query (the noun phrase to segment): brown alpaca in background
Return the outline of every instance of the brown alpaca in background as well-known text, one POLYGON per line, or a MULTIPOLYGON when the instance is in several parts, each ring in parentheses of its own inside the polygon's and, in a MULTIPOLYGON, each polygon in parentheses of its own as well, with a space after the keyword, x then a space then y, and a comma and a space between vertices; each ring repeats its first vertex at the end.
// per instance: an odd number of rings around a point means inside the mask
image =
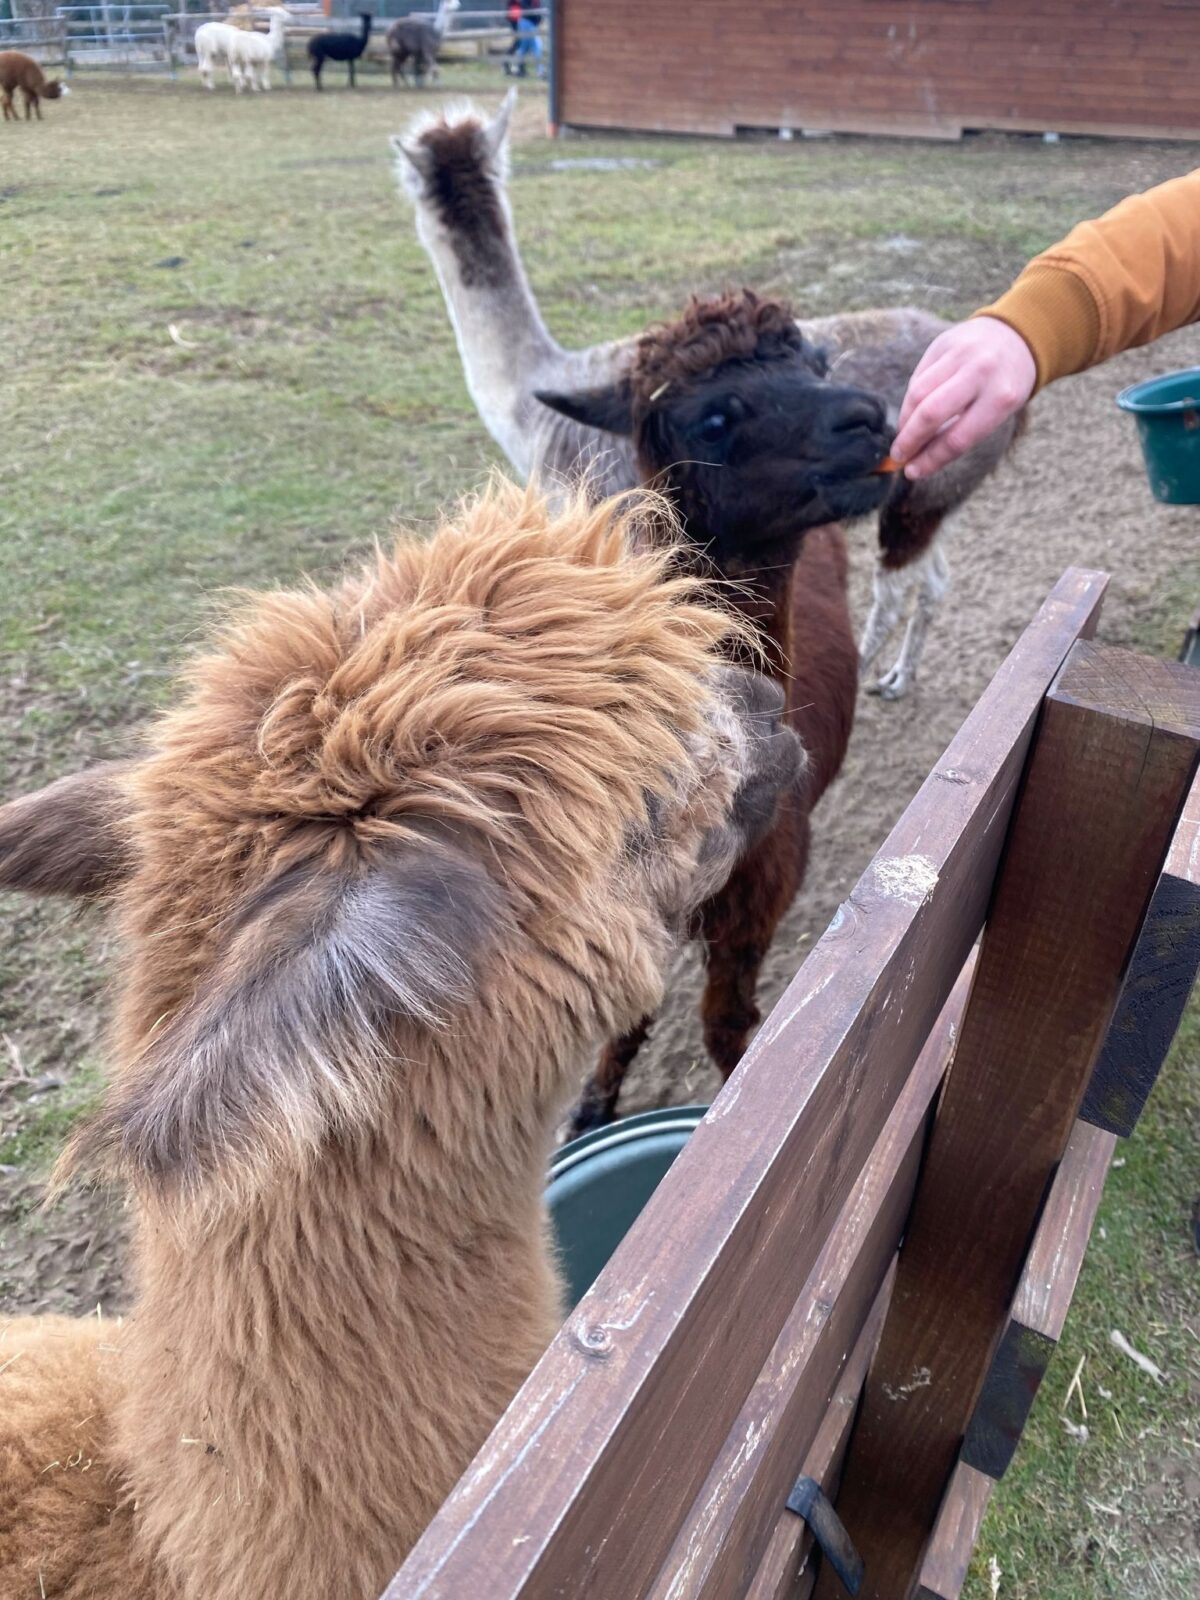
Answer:
POLYGON ((267 594, 234 617, 138 760, 65 780, 0 810, 0 887, 111 895, 124 943, 108 1096, 67 1152, 70 1167, 97 1162, 124 1177, 133 1195, 138 1303, 123 1330, 61 1318, 16 1319, 0 1332, 0 1595, 108 1600, 374 1600, 543 1350, 561 1315, 541 1188, 556 1123, 592 1048, 658 1005, 676 931, 723 879, 803 759, 771 682, 724 663, 739 624, 667 551, 632 548, 637 504, 573 505, 554 518, 532 494, 504 486, 425 540, 409 539, 339 590, 267 594))
MULTIPOLYGON (((844 537, 835 520, 872 511, 892 490, 875 470, 891 441, 884 406, 875 396, 827 381, 823 356, 804 337, 789 306, 745 292, 693 303, 681 319, 642 337, 625 377, 603 389, 539 397, 561 414, 631 441, 642 479, 669 497, 689 540, 720 577, 738 584, 732 598, 765 635, 768 666, 785 690, 787 720, 800 736, 809 759, 805 777, 781 799, 772 826, 701 913, 708 972, 702 1007, 705 1043, 725 1079, 736 1067, 759 1015, 755 996, 759 971, 780 921, 803 883, 809 849, 811 809, 840 769, 850 736, 857 691, 857 654, 847 596, 847 561, 844 537)), ((574 1117, 577 1132, 612 1119, 625 1074, 653 1019, 649 1017, 607 1049, 574 1117)))
POLYGON ((60 80, 47 80, 37 62, 20 52, 4 51, 0 53, 0 104, 4 120, 19 120, 13 102, 14 92, 20 88, 24 100, 26 121, 30 119, 31 109, 41 121, 40 98, 53 100, 70 93, 68 86, 60 80))

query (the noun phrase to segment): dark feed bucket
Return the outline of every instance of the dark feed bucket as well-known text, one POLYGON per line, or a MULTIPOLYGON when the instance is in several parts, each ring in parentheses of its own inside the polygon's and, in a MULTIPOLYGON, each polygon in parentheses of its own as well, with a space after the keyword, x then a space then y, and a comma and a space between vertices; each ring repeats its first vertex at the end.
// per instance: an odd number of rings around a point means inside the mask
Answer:
POLYGON ((1119 406, 1135 416, 1151 490, 1157 501, 1173 504, 1200 504, 1200 368, 1193 368, 1137 384, 1123 390, 1116 399, 1119 406))
POLYGON ((584 1135, 561 1147, 552 1162, 545 1192, 572 1308, 580 1300, 620 1243, 708 1108, 696 1105, 661 1109, 628 1117, 584 1135))

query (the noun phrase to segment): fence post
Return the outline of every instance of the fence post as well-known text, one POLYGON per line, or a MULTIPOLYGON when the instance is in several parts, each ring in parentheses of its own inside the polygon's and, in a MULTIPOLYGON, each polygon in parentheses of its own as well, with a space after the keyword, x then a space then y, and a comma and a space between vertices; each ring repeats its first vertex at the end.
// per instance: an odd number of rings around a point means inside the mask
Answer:
MULTIPOLYGON (((1200 675, 1186 668, 1083 642, 1075 646, 1047 699, 996 884, 973 987, 899 1260, 896 1288, 849 1451, 837 1510, 866 1563, 863 1600, 908 1600, 961 1443, 1007 1318, 1039 1207, 1068 1139, 1200 754, 1200 675)), ((819 1600, 845 1594, 834 1574, 825 1571, 817 1584, 819 1600)))

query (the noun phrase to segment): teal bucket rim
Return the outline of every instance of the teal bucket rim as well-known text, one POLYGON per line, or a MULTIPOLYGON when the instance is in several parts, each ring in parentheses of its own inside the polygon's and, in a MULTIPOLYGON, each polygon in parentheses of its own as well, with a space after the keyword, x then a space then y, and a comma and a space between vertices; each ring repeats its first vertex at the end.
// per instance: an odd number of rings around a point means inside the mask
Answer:
POLYGON ((1151 379, 1142 380, 1121 390, 1115 400, 1120 409, 1136 416, 1143 417, 1176 415, 1189 410, 1200 410, 1200 395, 1174 400, 1144 401, 1139 397, 1169 381, 1194 378, 1200 388, 1200 366, 1170 372, 1151 379))
POLYGON ((552 1158, 547 1177, 549 1183, 601 1152, 634 1142, 650 1134, 659 1135, 681 1132, 692 1133, 709 1109, 703 1103, 661 1108, 625 1117, 608 1126, 592 1130, 563 1145, 552 1158))

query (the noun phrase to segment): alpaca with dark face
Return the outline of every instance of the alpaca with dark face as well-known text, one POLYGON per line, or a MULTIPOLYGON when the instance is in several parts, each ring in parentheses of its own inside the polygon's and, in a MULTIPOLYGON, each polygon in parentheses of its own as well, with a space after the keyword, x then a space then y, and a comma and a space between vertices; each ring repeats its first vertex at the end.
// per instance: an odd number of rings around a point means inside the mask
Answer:
MULTIPOLYGON (((468 389, 487 428, 519 474, 556 484, 586 475, 597 493, 613 493, 638 481, 629 439, 538 407, 533 396, 541 389, 565 395, 610 384, 623 376, 638 344, 636 336, 567 351, 552 337, 541 316, 518 251, 507 190, 511 96, 490 121, 466 106, 417 120, 404 137, 393 137, 401 188, 414 202, 418 236, 433 261, 454 327, 468 389)), ((974 493, 1008 451, 1019 426, 1012 418, 964 456, 928 479, 888 498, 880 509, 873 605, 861 638, 861 671, 867 673, 916 596, 898 659, 868 690, 890 700, 903 696, 914 683, 925 633, 947 589, 947 570, 939 536, 948 517, 974 493)), ((895 422, 909 379, 929 344, 950 324, 916 307, 895 307, 805 319, 800 326, 805 338, 828 350, 831 375, 881 398, 895 422)))
POLYGON ((603 389, 570 396, 539 391, 540 401, 577 420, 632 439, 641 478, 667 490, 681 512, 688 535, 729 575, 751 572, 773 561, 794 559, 804 532, 813 527, 877 510, 893 490, 890 478, 877 472, 891 438, 883 402, 864 390, 831 382, 825 353, 808 339, 785 305, 746 292, 693 303, 679 324, 653 331, 642 340, 630 373, 603 389))
MULTIPOLYGON (((841 767, 853 722, 857 677, 857 651, 848 607, 846 546, 836 520, 870 513, 898 491, 878 469, 892 439, 884 405, 864 390, 831 382, 824 357, 796 324, 791 307, 745 292, 692 303, 679 322, 652 331, 641 340, 625 375, 600 388, 568 394, 541 392, 541 402, 579 423, 630 439, 642 480, 666 494, 677 512, 697 561, 738 584, 734 599, 764 634, 768 664, 785 692, 787 720, 805 745, 809 762, 799 782, 780 799, 772 827, 700 914, 709 970, 702 1004, 705 1044, 725 1078, 737 1066, 758 1016, 757 977, 777 927, 803 881, 809 848, 811 809, 841 767)), ((648 1030, 649 1017, 607 1049, 575 1115, 578 1132, 612 1119, 625 1073, 648 1030)))
POLYGON ((355 63, 365 52, 371 31, 372 15, 360 12, 361 30, 358 34, 347 32, 326 32, 313 35, 308 42, 307 49, 316 89, 321 90, 321 75, 325 62, 329 60, 346 62, 348 67, 348 87, 355 88, 355 63))

